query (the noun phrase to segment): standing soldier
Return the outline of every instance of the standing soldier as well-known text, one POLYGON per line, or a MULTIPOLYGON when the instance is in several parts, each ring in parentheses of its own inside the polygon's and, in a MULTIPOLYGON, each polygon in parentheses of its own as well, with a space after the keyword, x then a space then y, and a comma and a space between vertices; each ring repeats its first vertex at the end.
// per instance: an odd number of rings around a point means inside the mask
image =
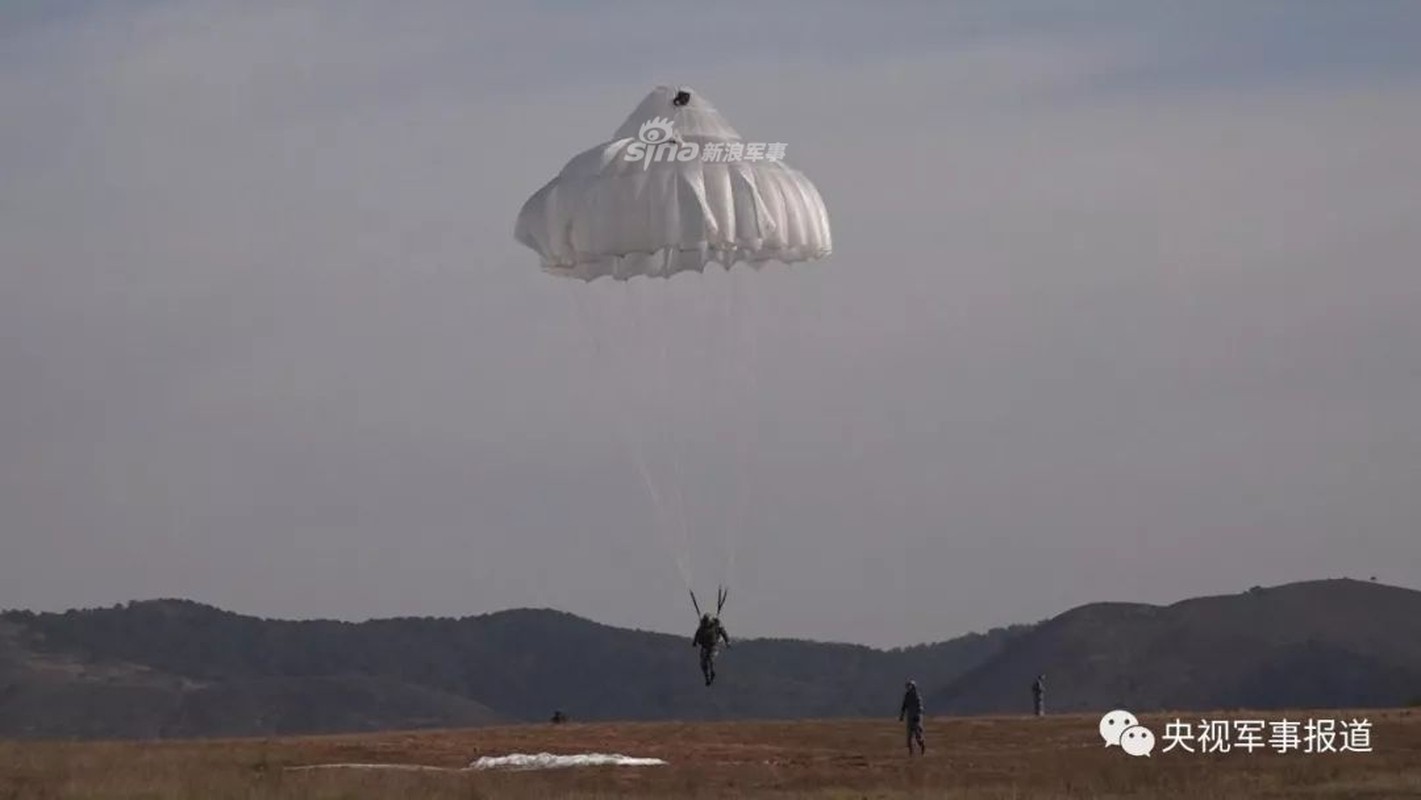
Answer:
POLYGON ((917 687, 914 681, 908 680, 905 685, 906 690, 900 708, 899 720, 904 721, 906 716, 907 730, 907 745, 910 758, 913 753, 913 744, 916 739, 920 754, 925 754, 925 747, 922 722, 923 712, 923 703, 917 687))
POLYGON ((1034 699, 1034 709, 1035 715, 1039 717, 1044 715, 1044 674, 1039 674, 1032 687, 1034 699))

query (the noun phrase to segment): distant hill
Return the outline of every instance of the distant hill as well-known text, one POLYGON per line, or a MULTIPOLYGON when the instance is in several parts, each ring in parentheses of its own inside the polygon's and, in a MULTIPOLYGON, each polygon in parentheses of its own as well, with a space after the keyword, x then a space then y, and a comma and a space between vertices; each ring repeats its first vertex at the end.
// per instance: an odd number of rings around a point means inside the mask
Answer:
POLYGON ((993 657, 928 697, 931 709, 942 713, 1031 712, 1031 681, 1045 672, 1047 711, 1100 710, 1121 706, 1137 712, 1164 709, 1371 707, 1403 705, 1421 696, 1421 592, 1368 582, 1338 579, 1253 589, 1242 594, 1199 598, 1164 606, 1114 603, 1091 604, 1063 613, 1013 641, 993 657))
POLYGON ((1400 705, 1421 696, 1421 592, 1346 579, 1295 584, 1161 606, 1109 603, 1081 606, 1040 624, 1018 626, 895 651, 784 639, 737 640, 713 689, 702 687, 690 638, 610 627, 561 612, 523 609, 465 618, 401 618, 361 622, 260 620, 184 600, 155 600, 56 614, 0 613, 0 737, 165 737, 281 734, 462 726, 547 719, 559 707, 575 720, 633 720, 896 716, 902 679, 914 676, 925 691, 929 714, 1029 713, 1031 680, 1046 672, 1048 710, 1352 707, 1400 705))
POLYGON ((263 620, 183 600, 155 600, 59 614, 8 612, 0 615, 0 736, 125 737, 264 734, 479 725, 500 721, 545 720, 558 707, 576 719, 715 719, 896 714, 900 682, 911 673, 926 688, 941 685, 983 662, 1028 628, 999 629, 938 644, 886 651, 859 646, 770 639, 736 641, 714 689, 702 687, 690 638, 609 627, 554 610, 517 610, 460 619, 406 618, 363 622, 263 620))
POLYGON ((352 674, 293 677, 274 675, 228 679, 194 678, 141 663, 144 659, 124 660, 83 649, 52 648, 24 624, 25 615, 7 614, 0 624, 0 736, 111 738, 273 734, 324 731, 365 731, 398 728, 472 726, 501 721, 503 717, 469 698, 383 677, 352 674))

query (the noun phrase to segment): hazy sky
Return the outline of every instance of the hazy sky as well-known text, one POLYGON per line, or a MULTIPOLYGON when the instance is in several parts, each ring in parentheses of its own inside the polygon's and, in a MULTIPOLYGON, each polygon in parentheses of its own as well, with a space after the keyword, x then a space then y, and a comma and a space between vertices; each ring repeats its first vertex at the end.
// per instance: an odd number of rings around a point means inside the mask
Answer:
POLYGON ((268 617, 462 616, 527 605, 561 608, 608 623, 688 633, 693 622, 674 557, 686 555, 701 593, 730 578, 730 632, 903 645, 1046 616, 1095 600, 1158 602, 1341 574, 1421 585, 1421 5, 1410 0, 1150 3, 546 2, 11 2, 0 16, 0 607, 60 609, 174 595, 268 617), (821 264, 689 279, 664 292, 552 279, 511 235, 518 207, 575 153, 606 139, 657 83, 686 84, 704 93, 747 139, 788 143, 786 158, 816 182, 832 214, 835 254, 821 264), (686 489, 691 549, 680 546, 674 486, 686 489), (653 503, 635 465, 638 440, 663 502, 653 503))

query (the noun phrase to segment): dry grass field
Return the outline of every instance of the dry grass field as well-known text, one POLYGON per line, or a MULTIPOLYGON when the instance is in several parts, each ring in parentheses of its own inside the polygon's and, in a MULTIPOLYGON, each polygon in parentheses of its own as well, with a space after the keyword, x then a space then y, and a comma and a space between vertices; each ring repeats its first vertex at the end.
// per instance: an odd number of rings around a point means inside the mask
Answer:
MULTIPOLYGON (((246 798, 538 798, 547 797, 1008 798, 1421 798, 1421 709, 1362 712, 1291 712, 1288 719, 1365 717, 1372 721, 1371 752, 1324 754, 1258 752, 1203 755, 1156 750, 1151 758, 1135 758, 1103 745, 1096 731, 1097 716, 954 718, 928 719, 928 756, 909 759, 902 744, 902 728, 894 719, 796 722, 571 724, 292 738, 155 742, 0 742, 0 798, 144 798, 148 800, 246 798), (462 772, 477 756, 516 753, 604 752, 664 758, 669 766, 576 768, 534 772, 462 772), (290 769, 297 766, 336 763, 418 764, 441 770, 290 769)), ((1185 720, 1267 718, 1279 715, 1223 713, 1179 715, 1185 720)), ((1159 735, 1173 715, 1146 715, 1140 720, 1159 735)))

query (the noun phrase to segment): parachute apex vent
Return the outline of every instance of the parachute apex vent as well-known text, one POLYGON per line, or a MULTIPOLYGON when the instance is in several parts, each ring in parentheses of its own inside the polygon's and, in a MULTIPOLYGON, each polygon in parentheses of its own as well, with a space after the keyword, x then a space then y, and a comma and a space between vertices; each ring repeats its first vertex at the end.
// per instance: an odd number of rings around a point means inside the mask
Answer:
POLYGON ((718 141, 725 142, 740 141, 740 135, 708 100, 707 96, 686 85, 659 85, 647 95, 613 135, 613 139, 636 139, 643 124, 655 120, 670 120, 676 136, 683 141, 718 141))

